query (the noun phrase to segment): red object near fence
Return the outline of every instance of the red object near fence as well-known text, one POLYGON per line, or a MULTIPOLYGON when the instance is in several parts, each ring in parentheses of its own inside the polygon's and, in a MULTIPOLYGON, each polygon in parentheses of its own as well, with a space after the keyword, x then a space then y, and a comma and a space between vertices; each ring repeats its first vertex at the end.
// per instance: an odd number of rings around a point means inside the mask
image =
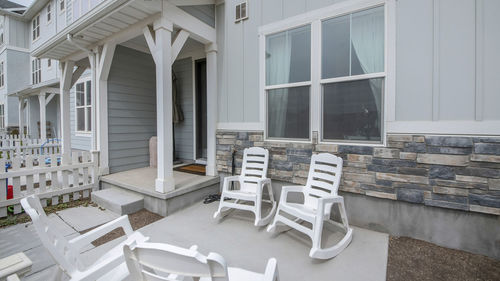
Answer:
POLYGON ((7 192, 7 199, 12 199, 13 197, 13 187, 12 185, 8 185, 7 192))

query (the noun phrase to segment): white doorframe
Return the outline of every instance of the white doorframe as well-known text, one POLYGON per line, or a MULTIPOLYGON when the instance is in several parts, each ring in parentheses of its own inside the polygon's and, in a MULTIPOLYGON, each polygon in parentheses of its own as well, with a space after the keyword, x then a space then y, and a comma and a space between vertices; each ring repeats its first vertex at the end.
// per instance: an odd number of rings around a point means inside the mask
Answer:
POLYGON ((200 50, 200 52, 191 56, 192 70, 192 84, 193 114, 193 159, 195 163, 207 165, 206 160, 204 161, 200 161, 197 157, 197 138, 196 125, 197 127, 196 119, 197 115, 196 114, 196 89, 197 91, 196 84, 196 61, 202 59, 206 59, 206 54, 202 51, 204 50, 200 50))

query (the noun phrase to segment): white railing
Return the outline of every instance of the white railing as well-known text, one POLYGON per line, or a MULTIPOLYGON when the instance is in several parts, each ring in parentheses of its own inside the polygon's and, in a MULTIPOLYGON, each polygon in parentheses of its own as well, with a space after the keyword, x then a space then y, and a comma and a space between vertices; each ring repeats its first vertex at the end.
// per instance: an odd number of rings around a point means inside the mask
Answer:
POLYGON ((46 155, 59 154, 60 152, 61 145, 58 139, 33 139, 21 137, 14 135, 8 135, 0 137, 0 158, 5 159, 12 159, 16 157, 20 157, 24 158, 29 155, 46 155))
POLYGON ((13 214, 17 214, 21 212, 20 199, 31 194, 37 194, 42 201, 42 205, 46 206, 49 198, 51 205, 58 205, 60 195, 63 202, 68 202, 72 193, 72 200, 76 200, 80 198, 80 191, 84 198, 89 197, 89 190, 95 190, 98 186, 98 152, 73 152, 69 161, 62 161, 61 156, 55 154, 48 156, 43 155, 37 156, 29 155, 22 159, 18 157, 13 158, 11 166, 7 171, 4 168, 6 164, 6 159, 0 159, 0 218, 8 216, 8 208, 12 209, 13 214), (8 189, 12 190, 12 198, 8 197, 8 189))

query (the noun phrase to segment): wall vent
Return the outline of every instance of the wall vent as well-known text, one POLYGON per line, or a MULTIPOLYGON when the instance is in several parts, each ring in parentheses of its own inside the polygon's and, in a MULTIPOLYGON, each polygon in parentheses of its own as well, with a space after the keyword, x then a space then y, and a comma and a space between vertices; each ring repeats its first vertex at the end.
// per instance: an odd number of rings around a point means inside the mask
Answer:
POLYGON ((236 9, 235 17, 235 21, 236 23, 246 19, 248 19, 248 4, 246 1, 236 5, 235 9, 236 9))

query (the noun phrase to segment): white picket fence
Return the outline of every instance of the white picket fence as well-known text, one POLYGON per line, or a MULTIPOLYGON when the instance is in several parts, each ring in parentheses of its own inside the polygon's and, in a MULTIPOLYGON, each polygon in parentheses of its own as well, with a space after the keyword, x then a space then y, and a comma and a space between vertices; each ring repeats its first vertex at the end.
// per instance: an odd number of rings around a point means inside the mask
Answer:
POLYGON ((6 135, 6 138, 0 137, 0 158, 5 159, 12 159, 16 157, 24 158, 29 155, 46 155, 59 154, 61 149, 61 145, 58 139, 39 139, 21 138, 16 135, 6 135))
POLYGON ((8 215, 7 208, 13 205, 13 213, 17 214, 22 212, 20 201, 23 197, 33 194, 37 194, 42 201, 42 205, 46 206, 49 198, 52 205, 58 205, 60 195, 63 202, 69 202, 71 193, 73 201, 79 199, 81 190, 84 198, 89 196, 89 192, 98 188, 98 152, 73 152, 70 159, 63 164, 60 154, 44 155, 33 156, 28 154, 24 159, 18 157, 12 158, 11 168, 5 171, 6 159, 0 159, 0 218, 8 215), (7 185, 12 185, 13 193, 13 199, 7 199, 7 185))

